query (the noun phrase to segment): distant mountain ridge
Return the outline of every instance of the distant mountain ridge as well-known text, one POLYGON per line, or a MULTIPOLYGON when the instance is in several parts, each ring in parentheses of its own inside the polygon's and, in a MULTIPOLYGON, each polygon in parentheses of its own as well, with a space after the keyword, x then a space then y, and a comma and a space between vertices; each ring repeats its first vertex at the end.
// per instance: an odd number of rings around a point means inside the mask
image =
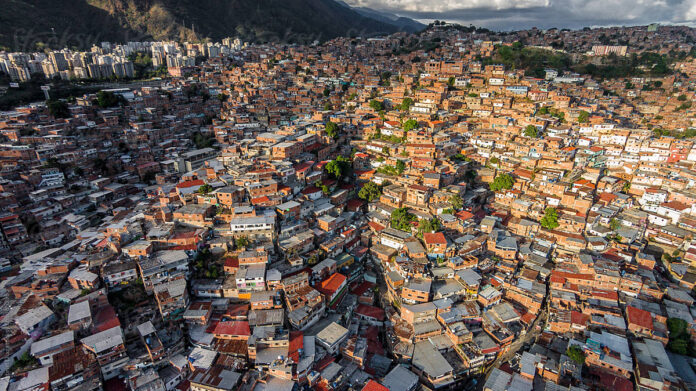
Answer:
POLYGON ((333 0, 0 0, 0 45, 6 49, 30 51, 45 44, 51 47, 75 46, 84 49, 101 41, 154 40, 176 39, 180 40, 217 39, 233 36, 249 41, 266 42, 270 41, 303 42, 321 41, 340 36, 363 36, 392 33, 402 29, 410 31, 409 21, 393 21, 387 17, 369 14, 366 10, 353 9, 333 0))
POLYGON ((401 31, 405 31, 413 33, 420 31, 426 28, 427 26, 415 20, 406 17, 402 17, 383 11, 379 11, 365 7, 353 7, 346 3, 339 0, 339 2, 366 17, 394 26, 401 31))

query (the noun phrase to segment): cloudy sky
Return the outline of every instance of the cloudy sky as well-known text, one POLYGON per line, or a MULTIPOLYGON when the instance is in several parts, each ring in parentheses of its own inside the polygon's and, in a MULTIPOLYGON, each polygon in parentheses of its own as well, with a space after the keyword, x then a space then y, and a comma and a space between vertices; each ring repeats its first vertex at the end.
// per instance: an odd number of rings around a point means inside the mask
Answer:
POLYGON ((696 27, 696 0, 344 0, 352 6, 361 6, 409 17, 424 22, 435 20, 443 20, 460 23, 466 25, 472 24, 498 30, 524 29, 533 27, 546 28, 554 27, 563 28, 581 28, 586 26, 643 25, 655 22, 666 24, 688 24, 696 27))

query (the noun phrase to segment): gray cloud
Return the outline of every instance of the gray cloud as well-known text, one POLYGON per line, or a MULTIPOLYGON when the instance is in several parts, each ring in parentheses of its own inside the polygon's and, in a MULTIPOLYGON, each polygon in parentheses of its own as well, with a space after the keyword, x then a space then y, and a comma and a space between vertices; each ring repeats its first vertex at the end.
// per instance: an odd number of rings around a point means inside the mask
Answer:
POLYGON ((546 28, 556 27, 563 28, 579 28, 590 26, 642 25, 653 23, 685 24, 696 26, 696 0, 432 0, 428 1, 414 0, 345 0, 350 5, 367 7, 409 17, 424 22, 435 20, 443 20, 460 23, 465 25, 472 24, 498 30, 524 29, 533 27, 546 28))

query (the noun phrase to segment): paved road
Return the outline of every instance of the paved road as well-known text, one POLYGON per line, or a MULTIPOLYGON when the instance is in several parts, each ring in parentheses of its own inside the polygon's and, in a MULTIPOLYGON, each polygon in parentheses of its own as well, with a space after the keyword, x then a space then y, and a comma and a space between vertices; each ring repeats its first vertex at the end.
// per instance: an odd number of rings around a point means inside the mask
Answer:
MULTIPOLYGON (((159 86, 163 83, 167 83, 167 80, 136 80, 138 81, 114 82, 90 83, 85 83, 84 86, 94 87, 98 87, 106 89, 121 88, 136 88, 152 86, 159 86)), ((78 82, 77 84, 82 85, 78 82)))

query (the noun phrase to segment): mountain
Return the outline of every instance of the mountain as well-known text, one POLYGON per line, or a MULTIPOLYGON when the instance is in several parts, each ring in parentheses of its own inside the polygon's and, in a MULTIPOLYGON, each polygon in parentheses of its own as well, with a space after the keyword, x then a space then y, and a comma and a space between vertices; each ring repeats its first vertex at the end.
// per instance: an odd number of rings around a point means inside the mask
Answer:
POLYGON ((0 0, 0 46, 16 50, 33 50, 44 45, 51 47, 75 46, 83 49, 101 41, 123 42, 128 40, 165 39, 195 40, 208 38, 215 40, 232 36, 255 42, 281 41, 286 42, 303 42, 322 41, 339 36, 368 36, 394 32, 400 29, 394 24, 368 17, 333 0, 0 0))
POLYGON ((379 11, 365 7, 354 7, 342 2, 344 4, 360 14, 366 17, 388 24, 395 26, 400 31, 405 31, 413 33, 420 31, 426 28, 427 26, 415 20, 406 17, 402 17, 383 11, 379 11))

